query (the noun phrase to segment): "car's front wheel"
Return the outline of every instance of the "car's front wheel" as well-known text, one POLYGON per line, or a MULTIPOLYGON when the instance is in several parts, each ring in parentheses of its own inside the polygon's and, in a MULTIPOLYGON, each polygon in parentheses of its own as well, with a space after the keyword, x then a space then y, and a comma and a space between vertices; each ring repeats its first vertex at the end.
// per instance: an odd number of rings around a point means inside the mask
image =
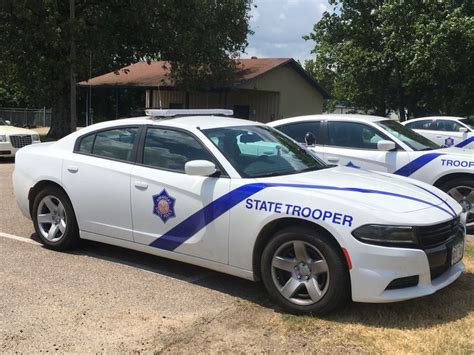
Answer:
POLYGON ((474 233, 474 180, 466 178, 457 178, 442 185, 439 187, 459 203, 463 208, 464 212, 467 212, 467 222, 466 224, 468 233, 474 233))
POLYGON ((50 186, 40 191, 36 196, 33 203, 32 216, 36 233, 46 247, 56 250, 66 250, 76 245, 79 239, 79 235, 77 223, 72 205, 68 197, 63 190, 57 187, 50 186))
POLYGON ((337 250, 338 246, 326 236, 310 228, 296 226, 287 228, 275 234, 263 251, 261 262, 262 280, 271 297, 279 304, 292 313, 308 313, 316 315, 322 315, 327 313, 346 302, 350 294, 350 288, 348 272, 343 256, 337 250))

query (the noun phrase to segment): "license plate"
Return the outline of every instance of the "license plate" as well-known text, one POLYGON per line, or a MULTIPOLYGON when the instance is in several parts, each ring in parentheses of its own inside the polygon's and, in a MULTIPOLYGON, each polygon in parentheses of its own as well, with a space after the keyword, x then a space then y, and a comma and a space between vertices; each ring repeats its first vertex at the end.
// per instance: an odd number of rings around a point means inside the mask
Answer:
POLYGON ((451 265, 453 265, 459 262, 463 257, 464 246, 464 242, 463 241, 453 246, 451 254, 451 265))

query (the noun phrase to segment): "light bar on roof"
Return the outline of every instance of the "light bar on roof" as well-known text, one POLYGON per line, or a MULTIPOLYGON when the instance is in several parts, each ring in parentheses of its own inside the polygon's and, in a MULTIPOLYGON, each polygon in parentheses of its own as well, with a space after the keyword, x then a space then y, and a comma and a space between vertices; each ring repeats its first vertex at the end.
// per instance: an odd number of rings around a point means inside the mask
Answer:
POLYGON ((152 117, 166 117, 164 118, 171 117, 182 116, 205 115, 216 115, 233 116, 233 110, 225 109, 150 109, 145 111, 146 115, 152 117))

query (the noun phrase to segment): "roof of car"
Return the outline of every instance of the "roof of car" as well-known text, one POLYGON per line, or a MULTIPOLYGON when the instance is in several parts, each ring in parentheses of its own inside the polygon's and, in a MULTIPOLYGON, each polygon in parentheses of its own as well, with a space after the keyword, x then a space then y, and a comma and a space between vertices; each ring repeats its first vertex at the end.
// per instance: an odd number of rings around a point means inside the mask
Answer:
POLYGON ((238 126, 261 125, 264 124, 258 122, 236 118, 217 116, 209 116, 184 116, 165 118, 154 118, 146 116, 113 120, 104 122, 86 128, 83 130, 91 131, 117 126, 142 124, 166 126, 169 127, 174 127, 186 129, 199 127, 201 129, 238 126))
POLYGON ((411 122, 426 120, 441 119, 445 120, 456 121, 464 119, 463 117, 447 116, 427 116, 429 117, 424 117, 407 120, 406 123, 411 122))
POLYGON ((322 120, 336 120, 345 121, 368 122, 376 122, 381 121, 389 119, 388 118, 376 116, 356 114, 319 114, 317 115, 310 115, 294 117, 279 120, 269 123, 269 125, 274 126, 278 126, 284 124, 295 122, 307 121, 322 120))

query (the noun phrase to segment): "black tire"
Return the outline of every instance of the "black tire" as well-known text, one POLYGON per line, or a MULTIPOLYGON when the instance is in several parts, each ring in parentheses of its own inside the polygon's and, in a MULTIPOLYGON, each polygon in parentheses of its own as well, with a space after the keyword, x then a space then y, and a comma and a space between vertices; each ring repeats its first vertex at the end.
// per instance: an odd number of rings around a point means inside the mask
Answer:
MULTIPOLYGON (((460 189, 463 194, 468 194, 468 188, 474 189, 474 178, 466 178, 462 177, 458 178, 448 181, 438 187, 442 190, 447 193, 451 190, 456 188, 461 187, 460 189)), ((474 204, 468 215, 467 223, 472 225, 466 229, 469 234, 474 234, 474 204)), ((454 198, 457 200, 459 199, 454 198)))
MULTIPOLYGON (((293 226, 276 233, 271 239, 264 249, 261 260, 261 274, 262 280, 271 298, 278 304, 291 313, 302 314, 324 315, 341 306, 349 300, 350 296, 350 281, 349 272, 344 257, 340 248, 331 238, 313 229, 301 226, 293 226), (278 287, 285 283, 284 276, 282 274, 283 280, 279 280, 278 276, 274 277, 280 269, 272 267, 272 260, 276 253, 287 245, 291 245, 294 241, 299 242, 304 242, 311 252, 313 247, 320 253, 322 258, 326 261, 328 271, 327 276, 323 274, 321 275, 326 278, 327 285, 325 287, 326 291, 318 301, 311 304, 297 304, 283 296, 278 287)), ((281 272, 287 276, 292 275, 288 279, 300 276, 299 271, 292 273, 285 271, 281 272)), ((309 292, 304 285, 301 288, 303 295, 306 289, 309 298, 309 292)), ((302 280, 296 280, 298 283, 302 280)))
POLYGON ((47 248, 59 251, 71 249, 77 245, 79 241, 79 231, 74 211, 70 200, 65 192, 57 186, 47 186, 35 196, 32 211, 32 218, 36 233, 40 240, 47 248), (43 234, 39 223, 38 222, 38 210, 44 198, 46 198, 50 196, 56 201, 60 201, 60 202, 64 208, 65 214, 66 226, 63 234, 60 232, 61 236, 56 240, 48 240, 43 234))

